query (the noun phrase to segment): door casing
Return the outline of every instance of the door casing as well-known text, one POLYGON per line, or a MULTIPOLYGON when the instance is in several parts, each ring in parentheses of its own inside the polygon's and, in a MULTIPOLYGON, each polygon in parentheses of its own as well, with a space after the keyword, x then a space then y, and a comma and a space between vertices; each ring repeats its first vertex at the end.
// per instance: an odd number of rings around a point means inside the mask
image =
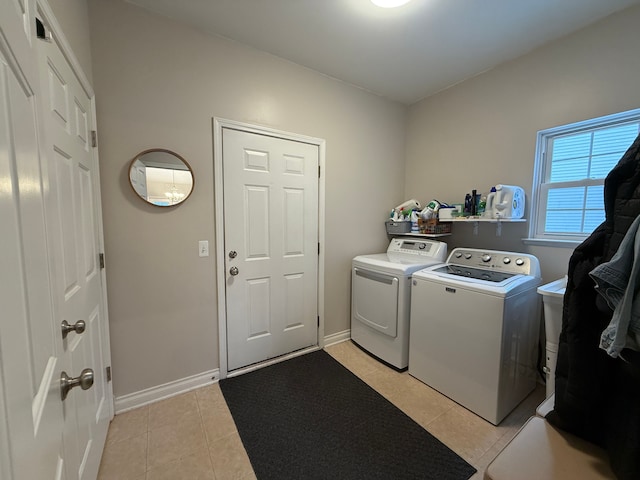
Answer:
POLYGON ((219 358, 219 370, 221 379, 233 376, 295 356, 324 346, 324 286, 325 204, 325 140, 321 139, 274 129, 268 127, 249 124, 221 118, 214 117, 213 121, 214 139, 214 172, 216 247, 216 265, 218 320, 219 358), (318 181, 318 239, 320 246, 320 250, 318 258, 318 304, 317 309, 319 318, 318 337, 318 346, 263 362, 259 364, 236 370, 229 375, 227 361, 227 355, 226 278, 224 251, 224 192, 223 171, 222 128, 230 128, 250 133, 262 134, 289 140, 303 142, 318 146, 320 173, 318 181))

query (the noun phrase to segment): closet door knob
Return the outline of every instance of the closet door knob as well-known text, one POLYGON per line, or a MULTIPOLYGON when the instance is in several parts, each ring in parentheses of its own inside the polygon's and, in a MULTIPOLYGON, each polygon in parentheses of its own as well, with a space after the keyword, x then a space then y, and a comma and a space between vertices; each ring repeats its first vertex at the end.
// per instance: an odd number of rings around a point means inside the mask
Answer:
POLYGON ((65 339, 69 332, 74 332, 78 334, 82 334, 86 329, 86 325, 85 321, 81 320, 77 321, 75 324, 71 325, 65 320, 63 320, 61 325, 62 333, 62 338, 65 339))
POLYGON ((229 271, 230 275, 235 276, 239 274, 239 270, 238 268, 234 266, 235 267, 231 267, 229 271))
POLYGON ((61 393, 61 397, 64 402, 70 390, 79 386, 83 390, 90 389, 94 382, 94 374, 93 370, 89 368, 85 368, 78 377, 69 377, 66 372, 62 371, 60 381, 61 393))

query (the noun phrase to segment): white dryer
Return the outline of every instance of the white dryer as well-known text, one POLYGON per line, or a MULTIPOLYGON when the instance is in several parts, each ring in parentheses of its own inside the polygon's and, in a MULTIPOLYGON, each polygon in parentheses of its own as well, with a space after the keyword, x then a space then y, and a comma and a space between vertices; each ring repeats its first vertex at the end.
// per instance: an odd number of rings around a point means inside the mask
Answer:
POLYGON ((468 409, 496 425, 535 388, 537 377, 536 367, 539 333, 540 299, 535 288, 541 283, 539 262, 535 256, 511 252, 456 248, 451 253, 445 265, 429 267, 414 274, 412 282, 411 327, 409 373, 468 409))
POLYGON ((409 336, 409 319, 411 287, 410 283, 412 273, 427 266, 443 263, 446 257, 447 249, 446 243, 426 239, 406 238, 395 238, 390 242, 387 253, 357 256, 353 259, 352 264, 351 340, 362 348, 387 364, 399 370, 406 369, 408 364, 409 336))

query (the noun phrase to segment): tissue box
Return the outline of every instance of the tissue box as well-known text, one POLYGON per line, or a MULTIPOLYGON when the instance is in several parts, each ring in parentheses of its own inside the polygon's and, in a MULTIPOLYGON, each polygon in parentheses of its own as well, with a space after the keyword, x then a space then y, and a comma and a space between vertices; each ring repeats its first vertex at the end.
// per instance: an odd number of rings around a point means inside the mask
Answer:
POLYGON ((390 219, 385 222, 386 232, 391 235, 396 234, 411 233, 411 221, 394 221, 390 219))

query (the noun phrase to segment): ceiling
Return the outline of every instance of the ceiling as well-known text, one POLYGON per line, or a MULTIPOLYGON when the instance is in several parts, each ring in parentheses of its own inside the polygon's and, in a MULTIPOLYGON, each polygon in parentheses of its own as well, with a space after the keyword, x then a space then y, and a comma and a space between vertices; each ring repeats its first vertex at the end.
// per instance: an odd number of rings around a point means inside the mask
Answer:
POLYGON ((639 4, 640 0, 414 0, 398 9, 385 9, 375 6, 368 0, 126 0, 131 3, 209 32, 259 49, 377 94, 407 104, 411 104, 596 21, 616 11, 639 4))

